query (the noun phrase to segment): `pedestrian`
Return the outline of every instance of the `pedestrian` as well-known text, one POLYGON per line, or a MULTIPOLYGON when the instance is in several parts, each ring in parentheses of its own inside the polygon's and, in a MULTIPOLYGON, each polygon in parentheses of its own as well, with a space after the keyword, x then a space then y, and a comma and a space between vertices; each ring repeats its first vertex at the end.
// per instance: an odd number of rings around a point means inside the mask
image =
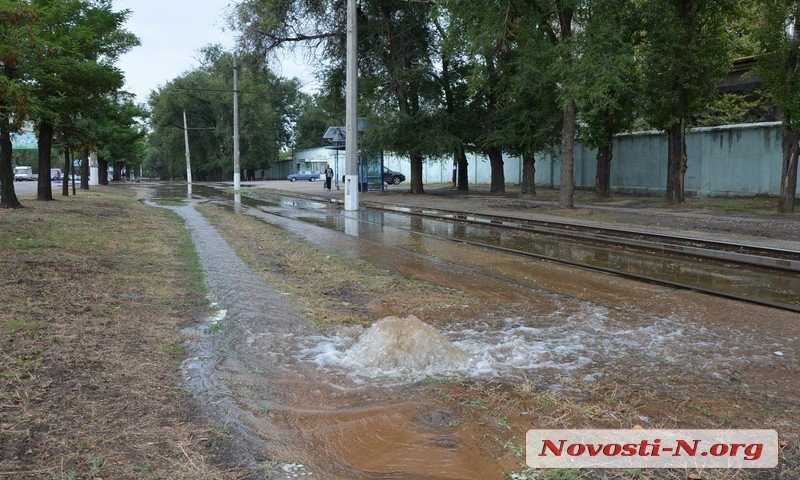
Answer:
POLYGON ((325 188, 330 191, 331 189, 331 184, 334 173, 332 168, 331 168, 329 164, 326 164, 325 173, 325 188))

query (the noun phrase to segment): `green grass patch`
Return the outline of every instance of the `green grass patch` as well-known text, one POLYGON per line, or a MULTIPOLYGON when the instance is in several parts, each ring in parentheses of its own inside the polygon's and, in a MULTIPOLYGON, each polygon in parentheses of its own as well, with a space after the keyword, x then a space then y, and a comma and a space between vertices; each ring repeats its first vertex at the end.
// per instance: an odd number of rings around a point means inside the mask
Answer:
POLYGON ((42 327, 41 323, 18 318, 12 318, 4 322, 2 329, 3 334, 8 335, 14 335, 22 333, 31 333, 40 330, 42 327))
POLYGON ((208 288, 204 278, 204 274, 200 259, 194 247, 190 234, 185 228, 181 228, 180 233, 181 242, 180 243, 180 254, 186 269, 187 280, 193 291, 204 296, 208 293, 208 288))
POLYGON ((228 327, 227 325, 221 322, 217 322, 205 328, 205 333, 210 334, 214 334, 221 333, 226 331, 228 327))
POLYGON ((178 358, 185 356, 187 353, 186 347, 181 344, 164 342, 161 346, 164 351, 168 354, 173 357, 178 358))

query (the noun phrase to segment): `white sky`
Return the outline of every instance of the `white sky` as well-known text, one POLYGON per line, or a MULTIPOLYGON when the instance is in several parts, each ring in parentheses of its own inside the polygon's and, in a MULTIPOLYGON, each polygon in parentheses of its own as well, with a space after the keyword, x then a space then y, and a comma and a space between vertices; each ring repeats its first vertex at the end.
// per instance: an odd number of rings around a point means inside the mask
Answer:
MULTIPOLYGON (((139 102, 145 103, 150 92, 186 71, 199 66, 199 49, 206 45, 218 43, 229 49, 234 46, 235 33, 228 30, 226 19, 229 2, 225 0, 113 0, 114 10, 128 9, 132 11, 125 27, 139 37, 142 44, 121 57, 117 64, 125 73, 126 79, 125 89, 135 94, 139 102)), ((313 78, 313 66, 291 56, 272 66, 275 71, 288 78, 297 77, 305 86, 303 91, 314 92, 316 85, 313 78)))

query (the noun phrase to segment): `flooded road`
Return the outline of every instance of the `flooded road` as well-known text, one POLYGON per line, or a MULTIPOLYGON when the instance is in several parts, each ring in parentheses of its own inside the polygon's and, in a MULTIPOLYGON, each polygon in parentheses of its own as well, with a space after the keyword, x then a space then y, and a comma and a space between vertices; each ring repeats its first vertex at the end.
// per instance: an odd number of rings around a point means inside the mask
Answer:
MULTIPOLYGON (((190 205, 168 207, 184 219, 197 249, 218 315, 191 332, 194 356, 185 364, 185 380, 207 411, 241 439, 241 458, 266 478, 395 479, 499 479, 521 469, 521 459, 504 451, 503 443, 522 436, 527 428, 538 425, 526 407, 499 430, 478 399, 456 401, 420 386, 445 376, 468 385, 526 385, 549 396, 580 395, 572 381, 594 384, 613 374, 651 378, 668 391, 701 381, 713 384, 736 378, 780 394, 781 400, 797 406, 797 355, 800 344, 797 315, 685 291, 680 291, 452 242, 432 235, 492 235, 503 241, 503 234, 468 231, 475 228, 371 212, 351 218, 327 205, 278 197, 271 200, 243 198, 239 212, 279 226, 327 249, 393 269, 400 274, 501 303, 506 307, 483 317, 436 324, 447 340, 466 355, 465 362, 443 368, 384 368, 354 354, 367 329, 355 325, 316 327, 308 324, 294 305, 243 262, 218 231, 194 207, 195 201, 225 200, 224 207, 235 210, 223 193, 195 185, 190 205)), ((164 199, 187 198, 184 190, 166 187, 155 194, 164 199)))

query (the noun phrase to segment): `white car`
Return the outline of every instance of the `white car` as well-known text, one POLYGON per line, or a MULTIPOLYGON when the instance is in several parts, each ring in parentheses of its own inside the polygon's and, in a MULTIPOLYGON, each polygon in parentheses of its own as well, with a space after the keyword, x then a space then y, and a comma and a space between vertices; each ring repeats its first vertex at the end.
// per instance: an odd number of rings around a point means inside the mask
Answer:
POLYGON ((14 181, 31 181, 36 179, 30 166, 20 166, 14 168, 14 181))

